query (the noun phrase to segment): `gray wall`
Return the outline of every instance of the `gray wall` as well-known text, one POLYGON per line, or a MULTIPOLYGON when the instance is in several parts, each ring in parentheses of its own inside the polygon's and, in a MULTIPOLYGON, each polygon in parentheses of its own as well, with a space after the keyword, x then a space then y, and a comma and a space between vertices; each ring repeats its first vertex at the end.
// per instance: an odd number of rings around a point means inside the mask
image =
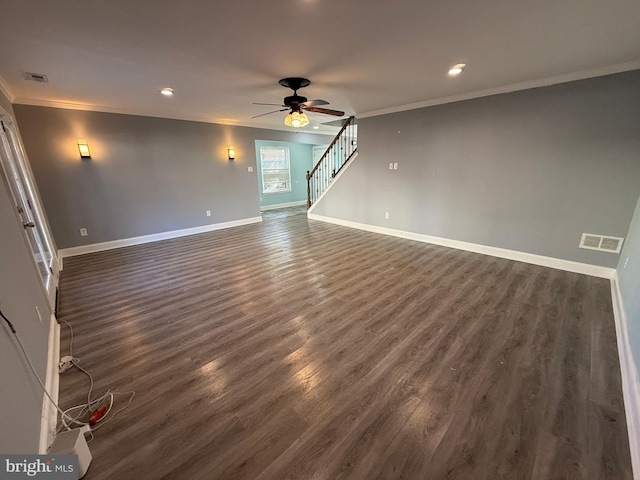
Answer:
POLYGON ((58 248, 65 248, 250 218, 260 215, 254 140, 259 139, 306 143, 326 143, 325 136, 302 133, 285 132, 138 116, 14 105, 17 120, 58 248), (77 138, 88 140, 92 156, 91 160, 80 160, 77 148, 77 138), (230 145, 236 146, 236 161, 228 161, 226 149, 230 145), (85 237, 79 235, 79 228, 87 228, 89 236, 85 237), (212 216, 206 217, 205 210, 211 210, 212 216), (249 173, 249 165, 255 170, 249 173))
MULTIPOLYGON (((46 372, 48 335, 50 312, 37 272, 28 250, 3 173, 0 173, 0 266, 0 309, 13 323, 28 352, 37 371, 44 381, 46 372), (35 309, 37 305, 44 320, 41 324, 35 309)), ((0 332, 0 453, 38 453, 38 448, 43 392, 32 374, 9 329, 3 321, 0 332)), ((11 114, 9 101, 0 92, 0 104, 11 114)))
POLYGON ((620 262, 618 266, 618 271, 619 283, 628 323, 628 331, 633 352, 638 372, 640 372, 640 198, 639 198, 627 237, 621 253, 620 262))
POLYGON ((363 119, 359 120, 358 157, 314 211, 318 214, 357 222, 609 267, 617 266, 618 255, 578 249, 582 232, 625 237, 640 190, 640 71, 627 73, 363 119), (398 171, 388 171, 389 162, 399 162, 398 171), (390 220, 384 220, 384 211, 390 212, 390 220))

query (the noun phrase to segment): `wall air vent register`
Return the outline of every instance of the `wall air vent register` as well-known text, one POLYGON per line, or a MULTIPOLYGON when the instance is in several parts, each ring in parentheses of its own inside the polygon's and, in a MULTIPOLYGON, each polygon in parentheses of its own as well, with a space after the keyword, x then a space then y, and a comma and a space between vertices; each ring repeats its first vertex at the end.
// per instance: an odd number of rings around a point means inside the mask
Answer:
POLYGON ((46 75, 37 73, 27 72, 23 72, 23 77, 25 80, 38 82, 41 83, 48 83, 48 78, 46 75))
POLYGON ((599 235, 587 233, 583 233, 579 246, 580 248, 600 251, 612 253, 620 253, 624 238, 599 235))

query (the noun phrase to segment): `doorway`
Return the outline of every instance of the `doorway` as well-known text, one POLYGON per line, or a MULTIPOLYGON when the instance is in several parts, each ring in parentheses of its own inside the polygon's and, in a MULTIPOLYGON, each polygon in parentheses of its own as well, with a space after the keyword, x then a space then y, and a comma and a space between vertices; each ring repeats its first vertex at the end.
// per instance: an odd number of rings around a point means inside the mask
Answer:
MULTIPOLYGON (((318 145, 280 141, 255 140, 257 173, 260 205, 261 211, 306 205, 307 199, 307 186, 306 175, 315 165, 315 151, 318 145)), ((324 151, 325 147, 319 147, 324 151)))
POLYGON ((59 268, 53 242, 44 218, 44 213, 36 193, 35 184, 27 162, 23 146, 19 137, 12 117, 0 108, 0 163, 16 209, 16 213, 24 231, 24 238, 28 245, 30 253, 48 299, 51 310, 55 311, 55 300, 59 275, 59 268))

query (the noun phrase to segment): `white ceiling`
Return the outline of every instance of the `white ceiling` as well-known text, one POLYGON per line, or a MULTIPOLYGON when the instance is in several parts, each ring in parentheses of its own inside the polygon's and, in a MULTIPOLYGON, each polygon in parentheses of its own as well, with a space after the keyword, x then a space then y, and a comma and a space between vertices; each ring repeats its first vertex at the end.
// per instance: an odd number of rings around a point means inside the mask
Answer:
MULTIPOLYGON (((0 7, 0 86, 14 103, 56 106, 282 129, 283 112, 252 120, 251 116, 270 111, 251 102, 279 102, 291 92, 277 84, 280 77, 304 76, 313 83, 298 93, 331 102, 329 106, 360 117, 443 102, 640 68, 640 0, 184 0, 2 0, 0 7), (46 74, 50 82, 43 84, 23 80, 24 71, 46 74), (450 66, 462 62, 469 66, 458 79, 446 75, 450 66), (158 94, 161 87, 173 87, 177 94, 169 99, 158 94)), ((312 123, 336 119, 312 113, 312 123)))

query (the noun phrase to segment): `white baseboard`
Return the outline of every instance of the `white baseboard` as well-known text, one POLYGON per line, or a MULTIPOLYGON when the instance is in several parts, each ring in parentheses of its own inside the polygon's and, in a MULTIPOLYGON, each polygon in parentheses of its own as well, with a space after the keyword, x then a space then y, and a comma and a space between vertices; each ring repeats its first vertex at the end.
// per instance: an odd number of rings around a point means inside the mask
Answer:
POLYGON ((610 279, 617 341, 622 381, 625 410, 633 470, 635 480, 640 480, 640 382, 628 335, 628 327, 625 309, 619 287, 616 269, 597 266, 550 257, 465 242, 370 225, 313 214, 309 210, 307 218, 347 227, 453 248, 558 269, 603 278, 610 279))
POLYGON ((640 480, 640 382, 629 339, 627 317, 619 285, 617 271, 611 281, 611 288, 618 349, 622 381, 623 393, 633 472, 635 480, 640 480))
MULTIPOLYGON (((45 388, 53 400, 57 403, 59 394, 59 377, 58 368, 60 356, 60 327, 54 315, 50 315, 50 321, 48 343, 48 354, 47 367, 45 381, 45 388)), ((49 446, 53 441, 55 431, 57 424, 57 409, 52 404, 46 394, 43 394, 43 401, 41 419, 41 426, 39 444, 39 454, 46 454, 49 446)))
POLYGON ((129 246, 153 242, 208 232, 261 222, 263 217, 255 217, 208 225, 141 236, 74 247, 58 250, 58 257, 60 261, 61 271, 64 258, 129 246))
POLYGON ((284 203, 264 206, 259 207, 262 212, 263 211, 278 209, 292 207, 297 206, 301 206, 306 205, 307 201, 303 200, 304 201, 300 201, 284 203))
POLYGON ((513 260, 597 277, 611 279, 615 273, 615 269, 534 254, 449 239, 388 228, 365 224, 313 214, 310 209, 308 213, 308 219, 321 221, 358 229, 436 245, 513 260))

